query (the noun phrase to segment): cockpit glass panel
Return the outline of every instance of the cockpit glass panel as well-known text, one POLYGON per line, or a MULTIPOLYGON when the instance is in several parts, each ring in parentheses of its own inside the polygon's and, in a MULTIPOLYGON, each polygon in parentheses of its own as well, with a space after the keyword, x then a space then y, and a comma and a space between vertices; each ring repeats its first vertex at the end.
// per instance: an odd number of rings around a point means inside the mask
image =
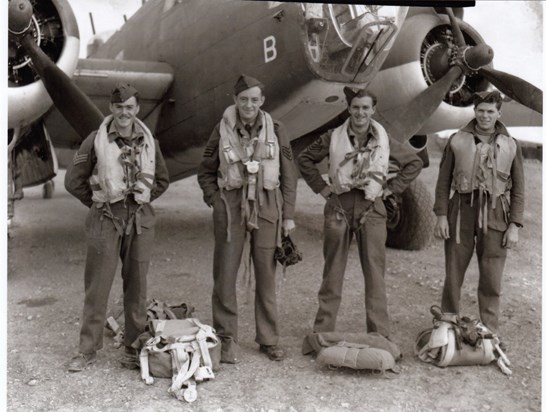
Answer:
POLYGON ((331 81, 356 82, 364 82, 369 78, 374 75, 383 61, 407 12, 407 8, 390 6, 339 4, 303 3, 304 26, 306 46, 310 63, 319 76, 331 81))

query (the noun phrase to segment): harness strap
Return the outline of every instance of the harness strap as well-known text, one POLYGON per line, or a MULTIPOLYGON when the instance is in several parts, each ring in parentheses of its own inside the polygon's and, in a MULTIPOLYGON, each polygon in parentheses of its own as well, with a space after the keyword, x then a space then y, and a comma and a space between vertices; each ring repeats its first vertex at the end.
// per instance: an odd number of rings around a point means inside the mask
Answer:
POLYGON ((124 223, 123 219, 115 216, 114 215, 108 202, 106 202, 102 204, 102 211, 101 220, 105 217, 111 219, 117 232, 120 236, 123 236, 124 231, 123 229, 124 223))
POLYGON ((244 248, 248 253, 248 259, 243 259, 245 267, 243 273, 243 284, 245 288, 245 302, 246 304, 250 303, 250 297, 252 285, 252 258, 250 236, 248 231, 245 232, 244 248))
POLYGON ((368 206, 364 212, 360 215, 359 220, 359 225, 357 229, 358 230, 362 229, 366 223, 367 217, 374 207, 375 201, 374 199, 368 206))
POLYGON ((141 224, 141 215, 140 213, 142 209, 143 205, 141 203, 131 215, 128 222, 125 231, 125 235, 129 235, 131 231, 133 223, 135 224, 135 228, 138 235, 142 233, 141 224))
POLYGON ((487 192, 485 192, 484 201, 483 206, 482 204, 483 210, 483 233, 487 235, 488 229, 488 205, 489 201, 488 198, 489 196, 487 192))
POLYGON ((226 232, 227 238, 227 243, 231 242, 231 213, 229 205, 225 196, 224 191, 221 187, 220 190, 220 199, 224 202, 226 210, 227 222, 226 232))
POLYGON ((474 157, 472 170, 471 181, 470 189, 471 191, 471 199, 470 206, 473 207, 474 193, 474 189, 475 179, 477 171, 477 167, 479 162, 480 151, 478 147, 476 147, 475 155, 474 157))
POLYGON ((275 198, 278 216, 277 227, 276 240, 275 244, 276 242, 277 247, 281 247, 282 243, 282 228, 283 216, 282 209, 283 205, 282 198, 280 193, 277 189, 275 192, 275 198))
POLYGON ((175 350, 176 356, 173 356, 173 370, 175 365, 174 360, 176 358, 181 360, 185 359, 183 364, 181 368, 177 369, 178 371, 177 375, 173 377, 173 381, 171 386, 168 391, 174 393, 181 389, 183 384, 190 378, 194 375, 198 368, 200 359, 200 354, 198 350, 195 350, 195 342, 187 345, 185 349, 178 348, 175 350), (187 350, 192 347, 191 351, 187 350), (183 354, 179 353, 183 352, 183 354), (178 358, 176 357, 181 356, 178 358))
POLYGON ((483 214, 482 210, 483 206, 483 196, 484 192, 482 188, 483 187, 480 187, 478 193, 479 193, 478 212, 478 226, 481 230, 483 226, 483 214))
POLYGON ((496 161, 497 157, 498 147, 497 149, 496 139, 492 142, 493 148, 493 156, 492 163, 492 194, 491 198, 492 204, 492 209, 496 209, 496 193, 497 171, 497 163, 496 161))
POLYGON ((461 199, 461 195, 459 192, 458 201, 458 208, 456 220, 456 244, 460 244, 460 235, 461 217, 461 206, 462 204, 461 199))

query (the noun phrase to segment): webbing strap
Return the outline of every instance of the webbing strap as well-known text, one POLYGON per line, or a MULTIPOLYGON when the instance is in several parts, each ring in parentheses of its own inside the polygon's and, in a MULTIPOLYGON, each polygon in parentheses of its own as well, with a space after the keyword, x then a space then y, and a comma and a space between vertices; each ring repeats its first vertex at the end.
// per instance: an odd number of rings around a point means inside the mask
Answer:
MULTIPOLYGON (((178 370, 176 377, 173 377, 173 382, 170 388, 169 387, 169 392, 175 392, 181 389, 184 384, 194 375, 197 370, 199 366, 201 355, 200 351, 197 349, 194 341, 191 345, 192 349, 187 361, 185 361, 181 369, 178 370)), ((176 349, 176 355, 179 356, 184 356, 178 353, 184 351, 186 354, 187 350, 176 349)), ((174 368, 174 359, 177 357, 173 355, 173 370, 174 368)))

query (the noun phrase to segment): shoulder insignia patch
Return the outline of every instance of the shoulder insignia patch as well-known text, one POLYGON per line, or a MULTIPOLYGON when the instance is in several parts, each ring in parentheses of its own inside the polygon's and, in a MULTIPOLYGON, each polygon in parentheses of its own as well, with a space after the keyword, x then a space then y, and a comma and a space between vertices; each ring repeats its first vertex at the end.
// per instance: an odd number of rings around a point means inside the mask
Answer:
POLYGON ((206 146, 204 150, 204 152, 203 156, 206 157, 212 157, 216 150, 216 147, 206 146))
POLYGON ((318 140, 309 145, 306 150, 312 153, 317 153, 321 151, 322 150, 322 146, 320 142, 318 140))
POLYGON ((289 160, 293 160, 293 156, 292 151, 290 147, 282 146, 281 145, 281 149, 283 156, 289 160))
POLYGON ((87 162, 89 157, 89 155, 87 154, 82 154, 76 153, 75 157, 74 155, 73 164, 75 165, 87 162))

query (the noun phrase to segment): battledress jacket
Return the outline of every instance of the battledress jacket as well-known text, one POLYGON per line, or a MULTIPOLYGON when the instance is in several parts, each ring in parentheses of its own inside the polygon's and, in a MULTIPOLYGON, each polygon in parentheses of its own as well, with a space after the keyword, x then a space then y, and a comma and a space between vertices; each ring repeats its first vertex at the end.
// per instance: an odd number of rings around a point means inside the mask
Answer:
MULTIPOLYGON (((282 215, 282 219, 294 219, 298 175, 296 166, 295 166, 289 138, 282 124, 274 120, 274 130, 277 137, 280 150, 280 178, 280 190, 283 196, 282 215)), ((204 200, 207 205, 211 206, 219 195, 218 176, 218 171, 220 164, 219 154, 220 126, 219 122, 215 127, 204 150, 203 159, 198 171, 198 182, 203 191, 204 200)), ((262 207, 258 211, 259 216, 265 218, 273 218, 273 216, 266 216, 270 213, 276 214, 277 207, 275 197, 275 191, 264 190, 265 197, 265 201, 262 207)), ((259 117, 253 127, 253 135, 259 133, 262 126, 261 120, 259 117)), ((237 119, 237 133, 240 135, 239 131, 243 126, 239 119, 237 119)))
MULTIPOLYGON (((497 207, 493 210, 489 204, 488 211, 488 227, 498 230, 505 230, 507 224, 514 223, 521 227, 523 224, 524 200, 524 182, 523 159, 522 151, 519 142, 515 140, 517 148, 516 153, 510 170, 510 174, 512 185, 510 192, 509 222, 504 221, 503 207, 497 207)), ((434 212, 437 216, 448 216, 448 207, 451 190, 455 160, 454 154, 450 146, 452 135, 446 146, 441 160, 440 167, 436 189, 434 212)), ((476 122, 475 119, 461 130, 475 135, 475 126, 476 122)), ((506 136, 510 136, 503 124, 497 121, 496 128, 496 133, 501 133, 506 136)))
MULTIPOLYGON (((97 159, 94 147, 94 140, 98 131, 94 131, 84 140, 75 156, 72 164, 67 172, 65 179, 65 186, 68 192, 77 198, 87 207, 91 207, 93 203, 92 197, 93 193, 89 183, 89 179, 95 166, 97 159)), ((169 177, 167 168, 156 138, 155 140, 155 174, 153 186, 150 195, 150 203, 165 192, 169 185, 169 177)), ((109 136, 116 132, 109 128, 109 136)), ((119 136, 111 136, 115 138, 119 136)))

